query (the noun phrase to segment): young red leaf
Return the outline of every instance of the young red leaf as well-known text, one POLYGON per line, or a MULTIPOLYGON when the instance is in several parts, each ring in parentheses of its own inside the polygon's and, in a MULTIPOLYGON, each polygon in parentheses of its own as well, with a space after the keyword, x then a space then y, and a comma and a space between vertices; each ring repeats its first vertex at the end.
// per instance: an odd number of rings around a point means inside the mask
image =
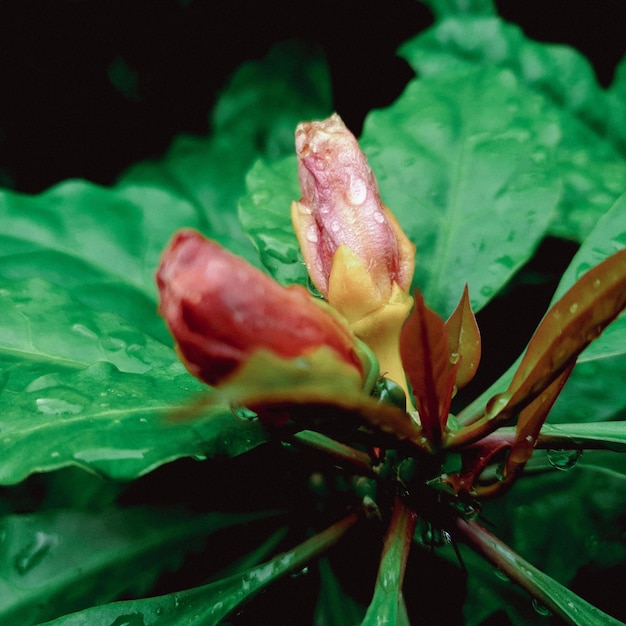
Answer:
POLYGON ((528 405, 521 412, 517 422, 515 438, 505 465, 503 476, 505 481, 509 482, 517 476, 532 455, 540 431, 552 407, 574 367, 575 362, 572 362, 551 384, 528 405))
POLYGON ((569 367, 574 364, 578 356, 626 306, 626 249, 622 249, 587 272, 547 313, 534 334, 507 390, 493 397, 487 405, 484 417, 465 428, 452 434, 447 442, 450 447, 465 445, 484 436, 512 417, 530 403, 569 367))
POLYGON ((448 334, 444 322, 437 314, 426 306, 422 294, 416 291, 414 308, 402 330, 400 340, 400 350, 402 362, 415 397, 421 424, 425 435, 434 446, 439 445, 447 420, 456 374, 456 366, 451 365, 449 357, 448 334))
POLYGON ((481 341, 479 329, 470 303, 468 287, 466 285, 460 302, 445 324, 448 334, 449 351, 451 364, 459 363, 455 383, 457 388, 461 388, 471 381, 475 374, 481 357, 481 341))
POLYGON ((522 360, 508 389, 511 398, 508 403, 509 407, 524 405, 539 394, 572 363, 589 343, 599 336, 606 326, 617 317, 626 306, 626 248, 608 258, 585 274, 548 312, 533 335, 522 360))

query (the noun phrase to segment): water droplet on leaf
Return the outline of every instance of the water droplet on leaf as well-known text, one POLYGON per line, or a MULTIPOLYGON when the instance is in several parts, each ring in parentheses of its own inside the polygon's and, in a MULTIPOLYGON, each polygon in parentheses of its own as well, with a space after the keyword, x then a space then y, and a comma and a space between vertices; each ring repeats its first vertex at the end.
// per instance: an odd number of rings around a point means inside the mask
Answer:
POLYGON ((247 420, 253 420, 258 418, 258 414, 254 411, 244 406, 236 405, 231 406, 231 411, 236 418, 247 420))
POLYGON ((552 449, 548 450, 547 457, 549 462, 554 468, 563 471, 571 470, 576 464, 582 453, 580 449, 561 450, 552 449))
POLYGON ((544 617, 548 617, 552 615, 552 612, 535 598, 532 598, 532 605, 535 612, 539 615, 544 617))
POLYGON ((54 535, 50 535, 41 531, 37 531, 30 543, 19 552, 15 557, 14 562, 15 568, 20 575, 25 575, 40 563, 48 553, 53 546, 57 544, 58 538, 54 535))

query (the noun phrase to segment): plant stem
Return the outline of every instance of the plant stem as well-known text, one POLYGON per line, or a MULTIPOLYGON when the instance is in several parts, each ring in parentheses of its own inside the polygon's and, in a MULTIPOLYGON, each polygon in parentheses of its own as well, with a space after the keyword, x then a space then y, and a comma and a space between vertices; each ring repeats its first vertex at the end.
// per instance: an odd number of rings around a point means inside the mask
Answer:
POLYGON ((337 461, 363 473, 371 476, 376 475, 372 465, 372 459, 367 453, 353 448, 315 431, 305 430, 292 435, 291 439, 298 444, 328 455, 337 461))
POLYGON ((405 505, 403 499, 396 497, 391 520, 385 539, 373 598, 369 606, 361 626, 374 626, 380 624, 397 624, 402 623, 403 610, 402 585, 408 556, 412 543, 415 526, 417 519, 417 514, 405 505))

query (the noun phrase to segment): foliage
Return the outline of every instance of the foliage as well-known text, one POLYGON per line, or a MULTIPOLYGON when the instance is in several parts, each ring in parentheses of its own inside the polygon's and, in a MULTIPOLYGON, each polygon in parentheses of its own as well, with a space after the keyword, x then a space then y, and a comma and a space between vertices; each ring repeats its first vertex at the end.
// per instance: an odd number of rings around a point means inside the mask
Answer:
MULTIPOLYGON (((376 614, 407 624, 421 608, 409 596, 429 595, 441 583, 455 605, 465 596, 463 623, 474 626, 503 613, 511 624, 544 624, 547 609, 573 624, 617 623, 570 592, 586 573, 622 568, 626 554, 623 507, 626 406, 622 377, 626 362, 626 316, 617 317, 587 349, 585 345, 623 309, 624 264, 608 258, 626 247, 626 59, 609 90, 599 87, 586 60, 573 49, 534 42, 496 15, 490 2, 430 1, 436 24, 402 46, 401 53, 418 73, 394 104, 368 115, 359 141, 379 182, 381 196, 417 249, 414 286, 424 295, 408 325, 439 341, 410 350, 411 400, 431 406, 429 442, 445 450, 432 462, 452 476, 476 469, 472 446, 482 437, 493 443, 480 487, 486 496, 517 479, 511 491, 491 500, 458 499, 452 484, 437 480, 411 498, 424 498, 417 522, 392 491, 402 484, 415 486, 424 477, 405 450, 423 459, 424 447, 382 379, 367 400, 350 390, 341 399, 341 382, 332 369, 306 399, 316 404, 315 434, 298 423, 278 432, 235 403, 279 397, 282 404, 298 386, 297 372, 287 367, 274 383, 266 360, 249 365, 257 384, 214 392, 185 372, 158 311, 155 273, 162 252, 176 229, 195 228, 285 284, 311 286, 289 215, 290 202, 300 197, 292 135, 298 121, 325 118, 332 110, 330 80, 321 55, 295 43, 279 45, 263 60, 241 66, 216 104, 210 137, 179 137, 162 160, 136 164, 110 189, 71 179, 35 196, 0 190, 0 405, 0 483, 2 596, 0 621, 25 624, 177 624, 248 623, 244 603, 278 579, 286 615, 315 590, 317 623, 375 623, 376 614), (570 326, 543 324, 516 379, 513 368, 452 418, 442 395, 456 383, 447 366, 428 356, 449 338, 442 319, 453 313, 467 283, 473 312, 490 306, 549 236, 574 240, 581 246, 556 289, 554 304, 576 283, 562 315, 571 310, 570 326), (437 545, 438 560, 458 572, 457 549, 467 569, 466 584, 456 589, 432 578, 412 588, 414 573, 437 545), (531 403, 563 375, 581 353, 548 418, 531 403), (355 412, 377 434, 354 448, 352 438, 355 412), (533 457, 510 425, 519 412, 524 434, 539 440, 533 457), (359 575, 341 566, 342 545, 354 538, 351 566, 359 575), (613 289, 585 300, 596 279, 610 281, 613 289), (564 328, 574 338, 568 353, 556 358, 564 328), (536 610, 511 579, 539 598, 536 610), (184 568, 190 558, 204 563, 195 576, 184 568), (385 446, 391 452, 387 464, 371 451, 385 446), (434 384, 419 388, 426 369, 434 384), (487 564, 466 543, 496 564, 487 564), (347 419, 338 427, 334 410, 347 419), (224 559, 222 545, 233 546, 224 559)), ((453 623, 436 605, 423 621, 453 623)), ((615 606, 599 607, 623 620, 615 606)))

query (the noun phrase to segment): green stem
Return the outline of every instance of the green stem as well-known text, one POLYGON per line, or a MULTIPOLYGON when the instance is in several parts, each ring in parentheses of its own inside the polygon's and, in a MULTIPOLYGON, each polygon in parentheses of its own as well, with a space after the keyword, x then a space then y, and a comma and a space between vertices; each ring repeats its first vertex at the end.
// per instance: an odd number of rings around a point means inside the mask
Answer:
POLYGON ((341 464, 346 465, 356 470, 361 473, 374 476, 376 473, 373 468, 371 457, 366 453, 339 442, 318 432, 314 431, 304 430, 292 435, 291 440, 295 443, 328 455, 341 464))
POLYGON ((401 498, 396 498, 390 524, 385 539, 373 598, 369 606, 361 626, 376 626, 380 624, 397 624, 402 623, 403 610, 402 585, 408 556, 412 542, 417 516, 415 512, 408 508, 401 498))
POLYGON ((522 587, 542 605, 552 612, 559 615, 569 626, 624 626, 623 623, 604 613, 532 565, 484 528, 475 522, 457 518, 456 523, 457 529, 472 548, 486 558, 511 580, 522 587))

